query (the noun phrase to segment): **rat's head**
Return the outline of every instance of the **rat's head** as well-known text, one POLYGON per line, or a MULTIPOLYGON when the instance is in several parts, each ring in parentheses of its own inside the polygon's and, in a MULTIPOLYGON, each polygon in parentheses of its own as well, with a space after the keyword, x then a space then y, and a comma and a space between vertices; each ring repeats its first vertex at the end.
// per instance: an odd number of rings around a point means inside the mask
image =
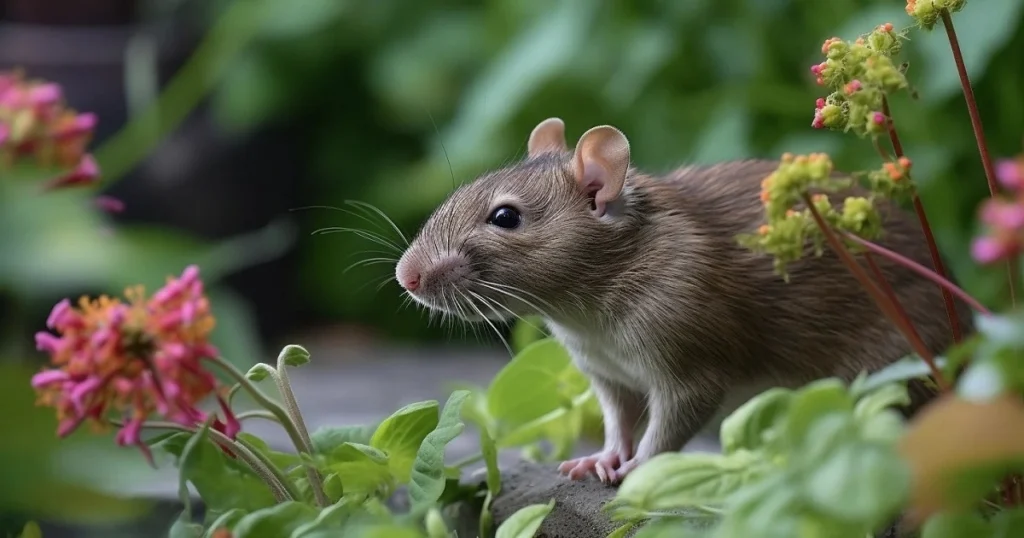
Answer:
POLYGON ((614 240, 627 218, 622 211, 621 195, 629 168, 629 143, 622 133, 611 126, 598 126, 584 133, 573 150, 566 145, 563 121, 552 117, 539 124, 530 135, 526 160, 487 174, 456 190, 430 217, 396 266, 396 279, 411 297, 429 308, 471 320, 503 320, 530 313, 553 316, 584 308, 588 293, 597 293, 609 269, 607 259, 621 249, 614 240))

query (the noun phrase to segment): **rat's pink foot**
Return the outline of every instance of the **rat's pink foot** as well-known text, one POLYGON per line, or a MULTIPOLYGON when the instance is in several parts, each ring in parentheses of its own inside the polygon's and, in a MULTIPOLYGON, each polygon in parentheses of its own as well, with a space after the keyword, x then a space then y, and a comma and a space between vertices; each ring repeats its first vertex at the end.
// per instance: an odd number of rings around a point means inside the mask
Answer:
POLYGON ((627 474, 634 470, 647 459, 645 459, 634 457, 618 466, 613 475, 609 477, 608 483, 615 485, 620 484, 627 474))
POLYGON ((558 469, 561 474, 566 475, 573 480, 579 480, 591 474, 596 475, 604 483, 608 484, 612 482, 617 470, 623 461, 627 460, 629 455, 620 451, 606 450, 589 456, 566 461, 561 464, 558 469))

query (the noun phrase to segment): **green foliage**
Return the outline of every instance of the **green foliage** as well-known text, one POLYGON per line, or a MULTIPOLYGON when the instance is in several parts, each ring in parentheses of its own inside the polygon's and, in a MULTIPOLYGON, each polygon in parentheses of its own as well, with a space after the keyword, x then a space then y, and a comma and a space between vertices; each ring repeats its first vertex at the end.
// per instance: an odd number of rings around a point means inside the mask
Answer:
POLYGON ((555 505, 555 501, 553 500, 546 504, 537 504, 524 507, 511 516, 499 526, 496 532, 496 538, 530 538, 534 536, 548 514, 551 512, 555 505))
POLYGON ((419 511, 435 503, 442 495, 445 485, 444 449, 446 445, 456 438, 465 427, 460 418, 462 406, 470 394, 465 391, 455 391, 446 403, 435 428, 423 440, 417 452, 415 461, 413 463, 409 493, 414 511, 419 511))

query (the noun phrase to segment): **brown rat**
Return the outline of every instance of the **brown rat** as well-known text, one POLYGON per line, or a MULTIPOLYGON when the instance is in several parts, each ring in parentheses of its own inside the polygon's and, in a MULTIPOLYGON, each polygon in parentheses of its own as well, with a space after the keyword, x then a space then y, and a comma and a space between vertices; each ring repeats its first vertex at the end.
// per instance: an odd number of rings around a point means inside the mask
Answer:
MULTIPOLYGON (((789 284, 774 273, 771 256, 755 254, 737 244, 736 235, 753 232, 765 221, 759 195, 761 182, 779 163, 765 160, 744 160, 708 166, 688 166, 656 178, 631 167, 627 137, 610 125, 587 130, 573 150, 566 146, 563 121, 553 117, 536 126, 529 139, 527 159, 487 174, 457 189, 431 216, 396 266, 396 278, 412 298, 425 306, 472 321, 501 321, 538 313, 591 382, 604 414, 605 446, 599 454, 562 463, 560 471, 575 479, 594 473, 604 482, 617 483, 632 469, 658 453, 679 450, 712 418, 730 389, 764 380, 780 386, 794 386, 831 375, 850 380, 862 371, 874 371, 912 352, 909 346, 831 250, 820 257, 808 256, 789 267, 789 284), (635 434, 644 415, 648 425, 634 450, 635 434)), ((877 260, 924 342, 936 354, 953 343, 941 291, 932 283, 895 264, 877 260)), ((921 228, 914 216, 885 202, 880 207, 887 231, 879 243, 929 267, 931 262, 921 228)), ((958 303, 960 324, 970 331, 971 311, 958 303)))

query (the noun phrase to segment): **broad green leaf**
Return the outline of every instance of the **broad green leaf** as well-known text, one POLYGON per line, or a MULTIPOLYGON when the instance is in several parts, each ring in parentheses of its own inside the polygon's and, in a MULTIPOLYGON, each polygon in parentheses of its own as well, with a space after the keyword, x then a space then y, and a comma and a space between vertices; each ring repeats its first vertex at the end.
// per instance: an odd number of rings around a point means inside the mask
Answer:
POLYGON ((701 538, 709 534, 706 529, 699 528, 694 524, 687 524, 691 522, 685 518, 661 518, 648 520, 631 538, 701 538))
POLYGON ((284 347, 280 353, 278 359, 279 368, 284 366, 297 367, 307 364, 310 360, 310 354, 303 346, 291 344, 284 347))
POLYGON ((351 516, 356 513, 360 506, 358 497, 346 497, 338 501, 321 511, 313 521, 301 525, 292 531, 290 538, 307 538, 314 533, 333 530, 337 536, 337 529, 343 528, 351 516))
POLYGON ((992 528, 977 512, 958 512, 956 513, 941 513, 927 519, 921 529, 921 538, 987 538, 992 537, 992 528))
POLYGON ((755 453, 740 451, 727 456, 709 453, 663 453, 642 464, 625 477, 616 495, 616 503, 649 512, 671 510, 700 505, 719 503, 757 476, 758 461, 755 453))
POLYGON ((232 530, 232 538, 281 538, 286 537, 301 526, 315 520, 318 515, 318 510, 307 504, 296 501, 288 501, 249 514, 241 518, 232 530))
POLYGON ((42 532, 39 525, 34 521, 28 521, 23 527, 19 538, 42 538, 42 532))
POLYGON ((204 530, 202 525, 193 522, 183 517, 179 517, 174 522, 168 532, 168 538, 201 538, 204 534, 204 530))
POLYGON ((393 479, 389 466, 389 459, 387 454, 371 446, 354 443, 344 443, 327 456, 327 468, 332 472, 337 474, 340 478, 345 494, 373 494, 383 487, 390 488, 393 479))
POLYGON ((524 319, 518 320, 513 327, 510 337, 510 342, 516 354, 520 352, 530 345, 547 337, 547 333, 543 328, 541 319, 537 316, 528 316, 524 319))
POLYGON ((503 368, 492 381, 487 391, 487 414, 502 422, 503 427, 513 427, 526 423, 555 410, 563 405, 560 388, 564 383, 562 377, 566 369, 573 368, 569 354, 556 340, 548 338, 534 343, 528 346, 503 368))
POLYGON ((323 427, 316 430, 311 434, 311 440, 313 445, 314 451, 319 454, 329 454, 338 447, 347 442, 363 444, 369 444, 377 426, 357 425, 355 426, 333 427, 323 427))
POLYGON ((237 509, 232 509, 222 514, 213 521, 209 526, 203 538, 213 538, 213 533, 219 529, 223 528, 232 529, 245 515, 244 511, 237 509))
MULTIPOLYGON (((952 16, 963 58, 970 80, 976 84, 986 72, 992 57, 1013 38, 1018 27, 1024 3, 1017 0, 988 0, 984 2, 968 2, 966 8, 952 16)), ((933 103, 947 99, 960 92, 960 82, 953 61, 949 40, 940 23, 932 32, 914 32, 912 39, 923 56, 924 76, 915 76, 915 82, 925 102, 933 103)))
POLYGON ((555 505, 555 501, 553 498, 549 503, 529 505, 518 510, 499 526, 496 532, 496 538, 533 538, 536 534, 544 520, 553 509, 555 505))
POLYGON ((993 517, 991 521, 991 526, 994 530, 992 538, 1011 538, 1024 536, 1024 508, 1018 507, 1012 508, 1004 508, 993 517))
POLYGON ((984 335, 990 341, 998 345, 1024 349, 1024 312, 1016 312, 1008 315, 995 314, 991 315, 975 315, 975 322, 978 332, 984 335))
MULTIPOLYGON (((352 531, 352 538, 426 538, 424 534, 416 527, 394 523, 378 523, 361 526, 352 531)), ((326 536, 318 536, 315 538, 329 538, 326 536)), ((345 538, 348 537, 347 528, 345 538)))
MULTIPOLYGON (((869 375, 859 377, 850 385, 850 393, 855 397, 859 397, 880 387, 891 383, 907 381, 920 378, 928 377, 931 371, 927 364, 918 355, 909 355, 869 375)), ((937 364, 941 369, 946 362, 944 357, 936 357, 937 364)))
POLYGON ((784 388, 772 388, 756 396, 741 406, 723 420, 720 429, 720 437, 724 453, 729 454, 741 449, 753 450, 759 448, 765 441, 764 436, 785 413, 793 396, 792 391, 784 388))
POLYGON ((854 416, 859 420, 865 420, 895 406, 910 404, 910 398, 906 386, 902 384, 893 383, 881 387, 867 394, 859 399, 856 404, 854 410, 854 416))
POLYGON ((300 463, 301 459, 297 454, 291 453, 285 453, 271 449, 267 443, 262 439, 250 433, 242 432, 238 434, 238 438, 246 443, 246 446, 259 452, 266 456, 274 465, 283 470, 300 463))
POLYGON ((428 512, 425 519, 425 525, 429 538, 450 538, 450 532, 441 515, 440 511, 436 508, 431 508, 428 512))
POLYGON ((806 500, 831 517, 856 521, 867 522, 872 526, 883 523, 895 514, 908 497, 910 489, 910 473, 895 451, 877 445, 862 443, 846 445, 840 448, 818 468, 812 470, 806 480, 806 500))
POLYGON ((426 401, 408 405, 400 409, 380 423, 368 444, 387 453, 391 470, 398 482, 405 483, 409 481, 413 463, 424 438, 438 425, 438 401, 426 401))
POLYGON ((191 438, 185 448, 180 459, 180 473, 183 481, 187 480, 193 484, 208 510, 217 512, 230 510, 236 508, 251 512, 273 505, 275 500, 267 484, 241 463, 233 459, 229 460, 219 448, 208 437, 208 427, 204 427, 191 438))
POLYGON ((413 465, 409 487, 409 495, 414 511, 426 509, 439 499, 445 488, 445 465, 444 461, 445 447, 463 431, 464 425, 460 419, 462 406, 469 395, 469 391, 456 391, 451 394, 442 411, 437 427, 425 437, 420 447, 413 465))
POLYGON ((787 414, 786 433, 789 442, 794 446, 801 444, 812 424, 820 417, 833 412, 852 412, 853 404, 846 388, 839 379, 829 378, 810 383, 794 394, 787 414))
POLYGON ((1005 377, 1003 371, 995 361, 980 361, 972 364, 967 368, 957 382, 956 393, 966 400, 981 401, 993 399, 1003 394, 1011 385, 1005 377))

